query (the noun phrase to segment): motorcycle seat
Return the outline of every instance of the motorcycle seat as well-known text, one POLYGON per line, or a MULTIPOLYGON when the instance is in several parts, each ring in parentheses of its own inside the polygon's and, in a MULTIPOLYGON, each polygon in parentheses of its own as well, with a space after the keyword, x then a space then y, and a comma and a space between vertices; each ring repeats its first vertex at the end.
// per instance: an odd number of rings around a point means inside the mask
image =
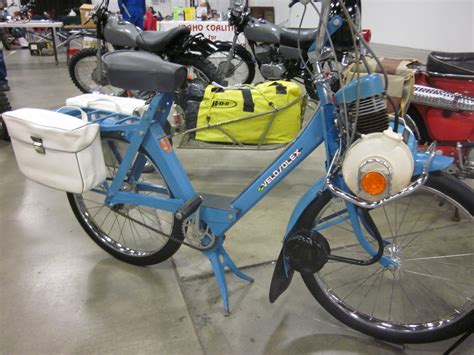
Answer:
POLYGON ((154 31, 144 31, 140 33, 137 37, 136 41, 139 48, 153 53, 158 53, 162 52, 167 49, 170 44, 174 42, 179 38, 190 34, 190 30, 184 26, 180 26, 164 32, 154 31))
POLYGON ((109 82, 113 86, 128 90, 132 90, 162 92, 173 92, 182 87, 186 80, 187 76, 187 69, 183 66, 165 61, 158 56, 150 53, 140 51, 120 50, 106 53, 102 58, 109 82))
POLYGON ((298 46, 298 37, 300 44, 301 48, 308 49, 312 43, 316 40, 317 33, 317 29, 302 29, 299 32, 298 29, 288 28, 283 27, 281 31, 280 40, 280 44, 284 46, 292 47, 297 48, 298 46))
POLYGON ((462 75, 474 76, 474 53, 465 52, 461 53, 439 52, 431 52, 428 57, 427 64, 427 71, 439 73, 443 74, 462 75))

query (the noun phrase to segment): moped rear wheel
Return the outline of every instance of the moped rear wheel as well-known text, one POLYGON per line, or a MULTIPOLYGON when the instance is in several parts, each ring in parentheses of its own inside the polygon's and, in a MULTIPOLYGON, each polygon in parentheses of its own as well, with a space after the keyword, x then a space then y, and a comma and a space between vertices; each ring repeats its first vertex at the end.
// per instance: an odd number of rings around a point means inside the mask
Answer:
MULTIPOLYGON (((171 235, 178 240, 184 240, 182 224, 175 220, 173 213, 139 205, 126 204, 110 207, 105 204, 105 192, 102 187, 98 187, 96 191, 89 191, 82 194, 67 193, 69 202, 76 217, 91 239, 107 252, 118 259, 127 263, 142 266, 160 263, 173 255, 179 248, 181 244, 166 237, 156 231, 171 235)), ((138 179, 123 186, 126 191, 139 193, 148 196, 166 198, 171 196, 168 188, 158 169, 145 152, 138 153, 146 158, 146 164, 154 167, 152 173, 142 173, 138 179), (137 191, 140 183, 152 184, 154 188, 149 191, 137 191)), ((107 180, 110 184, 114 179, 123 156, 128 147, 128 142, 110 137, 102 137, 102 143, 103 153, 107 168, 107 180)))
MULTIPOLYGON (((474 323, 474 192, 468 186, 444 173, 434 173, 429 178, 427 184, 412 194, 381 207, 370 210, 370 214, 386 243, 384 254, 396 262, 396 267, 385 268, 379 263, 368 266, 360 266, 330 261, 316 274, 302 274, 304 282, 317 301, 336 318, 350 327, 373 337, 396 343, 421 343, 439 341, 467 332, 474 323)), ((320 227, 333 219, 347 215, 344 202, 326 191, 308 207, 296 227, 303 229, 320 227)), ((359 259, 368 259, 369 255, 356 240, 349 220, 320 231, 330 243, 333 254, 359 259)), ((369 238, 372 245, 376 250, 376 243, 369 238)))

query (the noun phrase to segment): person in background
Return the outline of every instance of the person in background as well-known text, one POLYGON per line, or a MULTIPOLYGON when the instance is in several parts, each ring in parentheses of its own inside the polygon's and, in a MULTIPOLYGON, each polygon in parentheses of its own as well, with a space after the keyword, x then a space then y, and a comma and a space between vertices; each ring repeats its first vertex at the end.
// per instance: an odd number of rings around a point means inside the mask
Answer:
POLYGON ((136 26, 143 29, 144 23, 144 17, 146 10, 146 5, 145 0, 118 0, 119 9, 120 9, 123 19, 134 24, 136 26))
POLYGON ((197 8, 197 17, 202 21, 206 21, 210 18, 211 14, 211 8, 209 2, 205 1, 201 1, 199 6, 197 8))
POLYGON ((147 10, 145 15, 144 30, 152 31, 156 31, 157 29, 157 21, 158 19, 156 15, 155 16, 156 13, 153 8, 153 7, 149 6, 147 10))
POLYGON ((0 49, 0 91, 8 91, 10 90, 7 79, 7 71, 4 59, 3 49, 0 49))

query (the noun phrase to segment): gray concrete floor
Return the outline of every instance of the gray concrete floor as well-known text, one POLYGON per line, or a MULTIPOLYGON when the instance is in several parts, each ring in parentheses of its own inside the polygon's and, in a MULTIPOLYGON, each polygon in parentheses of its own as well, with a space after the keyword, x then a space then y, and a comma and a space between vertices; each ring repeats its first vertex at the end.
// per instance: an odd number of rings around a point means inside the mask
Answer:
MULTIPOLYGON (((298 277, 274 306, 268 303, 268 292, 273 266, 272 262, 277 257, 288 218, 296 201, 322 172, 322 150, 317 151, 282 183, 229 233, 226 242, 227 249, 238 265, 256 279, 252 285, 228 276, 232 314, 228 317, 223 316, 219 291, 213 278, 208 260, 198 252, 183 248, 169 261, 152 267, 138 268, 119 262, 98 248, 82 230, 70 210, 64 194, 44 187, 27 180, 18 172, 10 143, 0 142, 0 354, 112 353, 199 354, 288 354, 311 353, 343 354, 352 353, 388 354, 403 353, 440 354, 452 344, 453 340, 426 345, 395 346, 378 341, 351 330, 334 319, 317 304, 298 277)), ((32 107, 48 109, 63 106, 65 98, 79 94, 69 79, 64 57, 57 67, 51 57, 30 57, 27 50, 5 52, 11 89, 8 94, 13 108, 32 107)), ((236 152, 179 150, 178 154, 198 191, 236 195, 280 152, 236 152)), ((471 354, 474 342, 472 337, 456 353, 471 354)), ((391 55, 400 49, 376 45, 378 53, 391 55)), ((427 56, 423 51, 404 52, 401 56, 414 56, 422 60, 427 56)))

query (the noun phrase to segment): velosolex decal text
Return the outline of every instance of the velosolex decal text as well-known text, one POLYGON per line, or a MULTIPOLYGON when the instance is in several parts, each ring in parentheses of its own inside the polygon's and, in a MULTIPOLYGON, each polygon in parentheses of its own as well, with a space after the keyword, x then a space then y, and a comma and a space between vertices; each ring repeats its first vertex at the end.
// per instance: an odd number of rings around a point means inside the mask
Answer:
POLYGON ((299 148, 289 156, 289 158, 282 163, 277 169, 273 171, 272 175, 268 176, 263 182, 257 190, 262 191, 274 181, 286 168, 292 164, 301 153, 303 148, 299 148))

